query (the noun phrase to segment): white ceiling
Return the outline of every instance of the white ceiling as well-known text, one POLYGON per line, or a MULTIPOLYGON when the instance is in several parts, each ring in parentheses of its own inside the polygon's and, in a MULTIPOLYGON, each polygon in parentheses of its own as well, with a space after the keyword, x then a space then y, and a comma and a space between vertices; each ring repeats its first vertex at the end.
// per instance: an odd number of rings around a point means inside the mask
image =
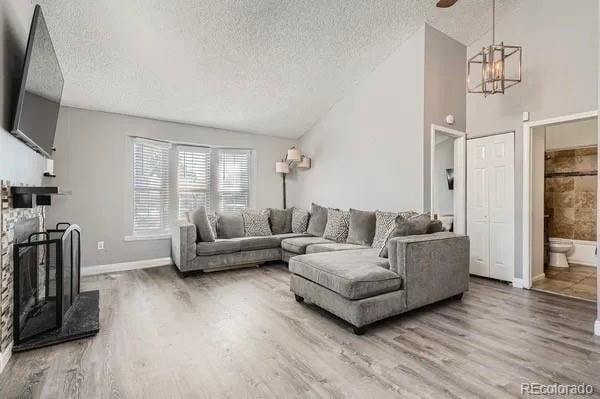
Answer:
MULTIPOLYGON (((491 0, 460 0, 454 7, 444 10, 435 7, 436 0, 94 0, 35 0, 42 5, 65 78, 63 105, 292 138, 299 137, 321 118, 360 79, 382 61, 425 22, 466 44, 472 43, 490 28, 491 0)), ((497 0, 499 18, 513 8, 519 0, 497 0)))

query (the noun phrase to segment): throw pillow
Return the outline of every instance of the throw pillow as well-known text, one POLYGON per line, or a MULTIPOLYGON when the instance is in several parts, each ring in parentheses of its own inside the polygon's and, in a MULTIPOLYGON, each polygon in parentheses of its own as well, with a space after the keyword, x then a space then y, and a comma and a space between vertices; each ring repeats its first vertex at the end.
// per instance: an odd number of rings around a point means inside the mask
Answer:
POLYGON ((350 209, 349 212, 350 215, 349 230, 347 241, 349 243, 367 246, 371 246, 375 235, 376 221, 375 212, 357 210, 355 209, 350 209))
POLYGON ((310 216, 307 232, 314 236, 323 236, 327 220, 327 214, 328 210, 326 208, 312 202, 310 216))
POLYGON ((376 221, 376 225, 374 237, 372 244, 372 248, 381 249, 384 245, 385 239, 387 234, 394 226, 395 220, 400 215, 396 212, 384 212, 377 210, 375 213, 376 221))
POLYGON ((214 242, 216 239, 216 233, 212 226, 211 222, 207 213, 205 207, 202 206, 189 213, 189 217, 191 222, 196 226, 197 235, 196 242, 214 242))
POLYGON ((431 220, 429 224, 427 231, 427 234, 432 234, 444 231, 444 227, 442 221, 440 220, 431 220))
POLYGON ((244 225, 245 236, 249 237, 252 236, 268 236, 273 235, 269 226, 269 215, 270 213, 268 209, 261 210, 243 209, 242 214, 244 225))
POLYGON ((309 218, 310 216, 308 212, 304 209, 294 207, 292 214, 292 233, 306 233, 309 222, 309 218))
POLYGON ((349 228, 350 217, 350 213, 346 211, 335 210, 330 208, 328 210, 326 226, 323 234, 323 238, 333 240, 337 242, 345 242, 348 236, 349 228))
POLYGON ((395 212, 389 212, 375 211, 376 225, 374 237, 372 244, 372 248, 380 249, 384 247, 387 234, 393 229, 397 217, 400 217, 405 220, 412 216, 418 215, 415 211, 395 212))
POLYGON ((244 223, 243 218, 241 212, 237 211, 236 212, 218 213, 218 226, 217 230, 219 238, 224 238, 226 239, 243 237, 245 233, 244 230, 244 223))
POLYGON ((269 218, 271 230, 273 234, 283 234, 292 232, 292 222, 293 208, 283 210, 279 209, 269 208, 270 214, 269 218))
POLYGON ((429 212, 420 215, 412 216, 405 220, 400 214, 395 222, 395 226, 390 230, 385 239, 384 244, 379 253, 380 258, 388 258, 388 252, 387 243, 391 238, 398 237, 427 234, 431 221, 429 212))

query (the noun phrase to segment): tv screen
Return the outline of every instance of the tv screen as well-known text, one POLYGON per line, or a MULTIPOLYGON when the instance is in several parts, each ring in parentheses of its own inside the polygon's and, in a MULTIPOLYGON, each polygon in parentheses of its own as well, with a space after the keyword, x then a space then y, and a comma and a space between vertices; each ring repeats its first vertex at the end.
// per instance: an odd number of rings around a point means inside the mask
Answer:
POLYGON ((57 122, 59 113, 64 81, 60 67, 43 14, 39 5, 35 9, 26 51, 21 84, 13 128, 13 133, 34 149, 47 157, 51 157, 52 153, 57 122))

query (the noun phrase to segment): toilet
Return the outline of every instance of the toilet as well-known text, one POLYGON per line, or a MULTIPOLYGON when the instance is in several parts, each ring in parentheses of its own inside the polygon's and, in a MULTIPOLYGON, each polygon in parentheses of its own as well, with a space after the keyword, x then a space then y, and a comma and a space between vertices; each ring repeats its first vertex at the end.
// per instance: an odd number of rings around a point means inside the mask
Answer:
POLYGON ((573 246, 572 242, 567 240, 550 240, 549 245, 549 266, 557 267, 568 268, 569 266, 567 259, 567 254, 573 246))

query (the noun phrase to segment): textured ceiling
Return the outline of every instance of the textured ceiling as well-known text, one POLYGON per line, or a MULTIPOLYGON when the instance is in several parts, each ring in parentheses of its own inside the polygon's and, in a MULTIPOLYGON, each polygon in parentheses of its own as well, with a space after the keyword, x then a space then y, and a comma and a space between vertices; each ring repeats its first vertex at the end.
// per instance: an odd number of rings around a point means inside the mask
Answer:
MULTIPOLYGON (((36 0, 43 8, 65 78, 63 104, 78 107, 292 138, 298 138, 314 124, 363 77, 378 65, 425 22, 466 44, 472 43, 490 28, 491 0, 460 0, 453 8, 442 10, 435 7, 436 0, 78 0, 36 0)), ((499 18, 514 7, 518 0, 497 0, 499 18)))

